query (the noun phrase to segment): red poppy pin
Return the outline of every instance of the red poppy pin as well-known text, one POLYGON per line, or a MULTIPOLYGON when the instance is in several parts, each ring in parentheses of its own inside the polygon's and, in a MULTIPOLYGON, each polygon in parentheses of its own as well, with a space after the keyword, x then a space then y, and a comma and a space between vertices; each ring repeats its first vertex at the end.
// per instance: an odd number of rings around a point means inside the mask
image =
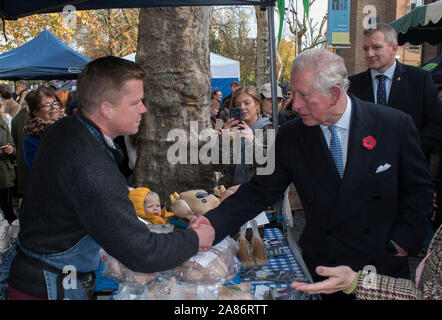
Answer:
POLYGON ((363 147, 367 148, 369 150, 373 149, 376 145, 376 141, 372 136, 368 136, 363 138, 362 143, 363 147))

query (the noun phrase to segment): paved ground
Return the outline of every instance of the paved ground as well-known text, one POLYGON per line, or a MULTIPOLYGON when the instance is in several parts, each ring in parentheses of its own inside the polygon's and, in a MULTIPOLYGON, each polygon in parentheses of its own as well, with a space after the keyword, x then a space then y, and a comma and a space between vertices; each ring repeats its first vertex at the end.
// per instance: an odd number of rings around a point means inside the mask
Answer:
MULTIPOLYGON (((294 239, 298 242, 305 225, 305 216, 304 211, 300 210, 296 210, 293 214, 293 218, 294 226, 292 232, 294 239)), ((421 258, 414 257, 410 257, 409 259, 410 273, 410 277, 414 282, 415 276, 415 271, 417 267, 421 260, 421 258)))

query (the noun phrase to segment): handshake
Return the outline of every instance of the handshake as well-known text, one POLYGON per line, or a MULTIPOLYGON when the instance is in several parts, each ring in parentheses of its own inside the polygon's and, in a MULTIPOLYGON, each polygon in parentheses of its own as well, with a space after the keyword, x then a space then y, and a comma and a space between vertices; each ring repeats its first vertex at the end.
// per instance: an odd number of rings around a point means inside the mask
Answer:
POLYGON ((198 216, 200 217, 195 217, 190 220, 189 228, 193 229, 197 233, 199 240, 199 251, 206 251, 210 250, 215 239, 215 231, 211 224, 209 220, 203 216, 198 216))

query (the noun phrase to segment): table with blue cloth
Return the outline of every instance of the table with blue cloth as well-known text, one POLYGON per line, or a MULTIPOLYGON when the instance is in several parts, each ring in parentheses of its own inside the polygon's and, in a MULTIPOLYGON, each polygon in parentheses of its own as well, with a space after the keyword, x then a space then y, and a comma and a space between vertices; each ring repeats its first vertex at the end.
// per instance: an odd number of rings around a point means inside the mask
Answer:
MULTIPOLYGON (((260 267, 258 272, 262 274, 269 273, 274 270, 280 271, 292 271, 294 276, 293 281, 307 282, 311 283, 311 277, 303 261, 296 245, 291 244, 289 240, 285 237, 282 231, 278 228, 264 228, 264 240, 280 240, 284 245, 281 246, 284 252, 283 256, 268 257, 269 263, 260 267)), ((244 269, 242 269, 239 275, 239 282, 252 282, 252 294, 255 294, 256 289, 260 286, 271 288, 276 288, 276 290, 288 288, 291 281, 287 282, 276 282, 256 281, 259 279, 244 276, 244 269)), ((306 293, 300 292, 292 293, 292 297, 297 300, 318 300, 321 298, 317 295, 312 296, 306 293)))
MULTIPOLYGON (((299 252, 296 244, 285 237, 282 231, 278 228, 264 228, 264 240, 267 242, 278 239, 282 245, 280 247, 285 254, 281 256, 268 257, 268 264, 258 267, 254 267, 261 273, 272 272, 272 270, 283 271, 292 271, 294 276, 293 280, 307 282, 311 282, 311 278, 299 252)), ((251 293, 255 295, 257 290, 262 291, 264 288, 270 291, 280 291, 285 289, 290 292, 292 299, 301 300, 320 300, 318 295, 310 295, 306 293, 298 292, 294 293, 289 287, 290 282, 277 282, 265 281, 248 277, 244 273, 245 269, 242 269, 233 280, 224 285, 229 286, 245 282, 251 282, 251 293)), ((100 264, 100 268, 96 271, 97 279, 96 293, 105 292, 112 292, 118 289, 117 283, 101 275, 103 268, 103 264, 100 264)), ((284 295, 284 293, 279 293, 279 297, 284 295)), ((272 299, 276 299, 273 295, 272 299)), ((269 298, 267 295, 265 298, 269 298)))

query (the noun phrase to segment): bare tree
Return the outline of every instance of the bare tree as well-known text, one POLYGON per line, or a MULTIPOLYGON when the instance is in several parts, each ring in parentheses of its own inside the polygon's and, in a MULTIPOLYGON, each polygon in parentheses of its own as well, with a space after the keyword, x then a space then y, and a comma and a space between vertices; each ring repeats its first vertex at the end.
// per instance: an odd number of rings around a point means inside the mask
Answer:
POLYGON ((254 8, 236 6, 230 7, 210 7, 209 45, 211 52, 221 55, 240 62, 241 82, 246 85, 254 83, 255 79, 256 57, 253 39, 249 38, 250 27, 249 24, 251 13, 254 8))
MULTIPOLYGON (((297 38, 296 43, 298 44, 297 46, 296 55, 300 53, 305 50, 320 46, 326 43, 325 31, 326 33, 325 26, 329 15, 325 15, 321 21, 318 26, 318 22, 314 22, 312 18, 307 18, 303 7, 301 6, 297 9, 294 2, 292 2, 292 6, 289 10, 291 17, 287 19, 290 32, 297 38)), ((310 0, 310 6, 317 0, 310 0)))
POLYGON ((195 188, 208 189, 213 187, 215 183, 214 174, 209 165, 189 164, 190 151, 188 147, 186 163, 171 164, 167 156, 168 150, 176 141, 166 141, 172 129, 183 130, 189 142, 191 121, 198 125, 199 131, 210 126, 210 112, 209 108, 210 88, 209 45, 208 39, 209 31, 209 9, 205 7, 176 7, 174 8, 157 8, 141 9, 140 16, 138 47, 136 57, 137 62, 146 70, 148 75, 144 85, 145 102, 147 109, 137 138, 138 154, 134 175, 134 186, 146 186, 159 193, 161 199, 167 199, 169 194, 195 188))

